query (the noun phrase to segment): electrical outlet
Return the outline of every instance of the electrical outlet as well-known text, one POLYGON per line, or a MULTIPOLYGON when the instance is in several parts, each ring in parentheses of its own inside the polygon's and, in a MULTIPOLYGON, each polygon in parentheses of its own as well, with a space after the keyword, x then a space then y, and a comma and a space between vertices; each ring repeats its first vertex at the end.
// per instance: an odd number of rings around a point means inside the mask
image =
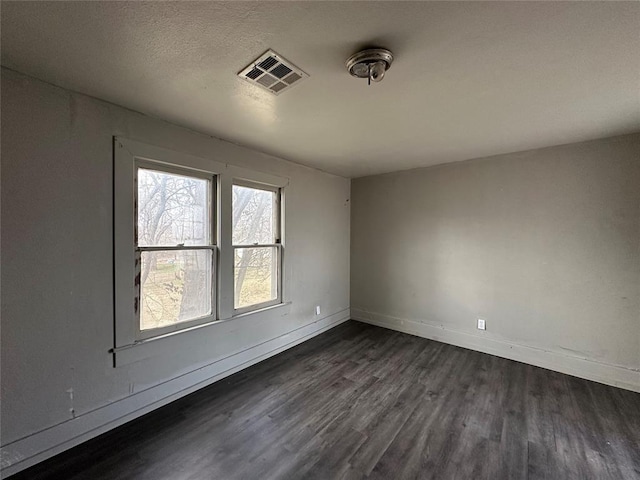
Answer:
POLYGON ((484 319, 478 319, 477 322, 477 328, 481 330, 486 330, 486 323, 484 319))
POLYGON ((319 315, 321 314, 321 310, 319 305, 315 307, 315 315, 319 315))

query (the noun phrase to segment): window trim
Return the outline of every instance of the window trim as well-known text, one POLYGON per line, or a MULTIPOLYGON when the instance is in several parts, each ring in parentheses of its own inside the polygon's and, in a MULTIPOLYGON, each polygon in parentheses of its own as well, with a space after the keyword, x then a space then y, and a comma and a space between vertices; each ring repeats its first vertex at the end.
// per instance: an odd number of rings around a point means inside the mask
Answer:
POLYGON ((198 330, 209 336, 210 328, 220 329, 221 325, 236 318, 249 317, 258 319, 271 318, 270 309, 292 305, 288 296, 292 273, 285 253, 286 231, 286 198, 289 178, 227 163, 208 153, 205 157, 185 153, 123 137, 113 136, 113 209, 112 214, 113 236, 113 342, 114 366, 124 365, 145 358, 151 345, 163 345, 152 349, 158 353, 165 348, 182 344, 181 338, 190 338, 195 342, 202 336, 186 333, 198 330), (134 179, 136 161, 147 162, 169 168, 175 167, 192 172, 202 172, 216 176, 215 203, 215 234, 211 239, 217 239, 216 264, 216 320, 189 327, 183 322, 179 324, 183 328, 143 339, 137 337, 135 330, 134 309, 134 220, 134 179), (280 303, 239 313, 234 311, 234 299, 232 227, 232 190, 234 182, 249 182, 262 188, 280 189, 279 230, 281 236, 280 281, 280 303))
MULTIPOLYGON (((239 248, 275 248, 276 256, 276 282, 277 294, 275 299, 260 303, 238 308, 235 307, 235 284, 233 292, 233 317, 246 314, 253 311, 259 310, 284 303, 283 296, 283 246, 282 218, 283 214, 282 205, 282 187, 249 180, 242 178, 234 178, 231 186, 238 186, 271 192, 275 194, 275 204, 274 212, 276 212, 274 230, 275 243, 267 244, 242 244, 236 245, 232 243, 233 258, 235 259, 235 251, 239 248)), ((234 263, 234 269, 232 277, 235 282, 235 260, 234 263)))
MULTIPOLYGON (((153 338, 189 330, 197 326, 215 322, 219 317, 219 232, 218 223, 220 203, 219 192, 220 173, 225 167, 221 164, 192 156, 118 137, 114 137, 114 209, 113 214, 114 236, 114 349, 139 343, 153 338), (176 245, 145 247, 139 248, 137 241, 137 176, 139 167, 158 171, 206 179, 210 181, 209 208, 210 225, 209 244, 201 247, 212 251, 212 314, 164 327, 146 330, 140 329, 141 287, 135 280, 140 270, 141 251, 146 250, 167 250, 176 249, 176 245)), ((196 249, 201 246, 185 246, 184 250, 196 249)))

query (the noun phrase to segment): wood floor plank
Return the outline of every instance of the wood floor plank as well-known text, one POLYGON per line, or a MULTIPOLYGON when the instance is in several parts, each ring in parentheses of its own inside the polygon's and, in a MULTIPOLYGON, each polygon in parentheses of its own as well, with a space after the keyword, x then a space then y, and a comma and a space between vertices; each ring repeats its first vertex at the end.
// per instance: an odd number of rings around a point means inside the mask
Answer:
POLYGON ((12 477, 12 480, 125 480, 338 479, 349 480, 382 479, 521 479, 640 480, 640 394, 626 391, 508 360, 356 322, 348 322, 306 342, 159 409, 12 477))

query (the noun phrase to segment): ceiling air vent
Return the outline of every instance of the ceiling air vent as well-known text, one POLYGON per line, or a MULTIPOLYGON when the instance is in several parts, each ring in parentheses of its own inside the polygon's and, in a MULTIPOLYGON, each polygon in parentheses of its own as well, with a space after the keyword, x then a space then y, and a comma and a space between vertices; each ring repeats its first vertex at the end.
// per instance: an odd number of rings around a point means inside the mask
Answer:
POLYGON ((240 72, 238 74, 239 77, 270 92, 275 95, 278 95, 289 89, 299 81, 310 76, 303 71, 272 50, 268 50, 240 72))

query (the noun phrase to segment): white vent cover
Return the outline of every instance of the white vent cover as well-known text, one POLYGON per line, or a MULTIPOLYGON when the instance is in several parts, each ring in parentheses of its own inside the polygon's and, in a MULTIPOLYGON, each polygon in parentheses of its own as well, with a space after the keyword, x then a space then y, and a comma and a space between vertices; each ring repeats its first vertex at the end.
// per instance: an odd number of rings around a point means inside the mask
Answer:
POLYGON ((272 50, 268 50, 240 72, 238 74, 239 77, 270 92, 276 96, 288 90, 309 76, 303 71, 272 50))

